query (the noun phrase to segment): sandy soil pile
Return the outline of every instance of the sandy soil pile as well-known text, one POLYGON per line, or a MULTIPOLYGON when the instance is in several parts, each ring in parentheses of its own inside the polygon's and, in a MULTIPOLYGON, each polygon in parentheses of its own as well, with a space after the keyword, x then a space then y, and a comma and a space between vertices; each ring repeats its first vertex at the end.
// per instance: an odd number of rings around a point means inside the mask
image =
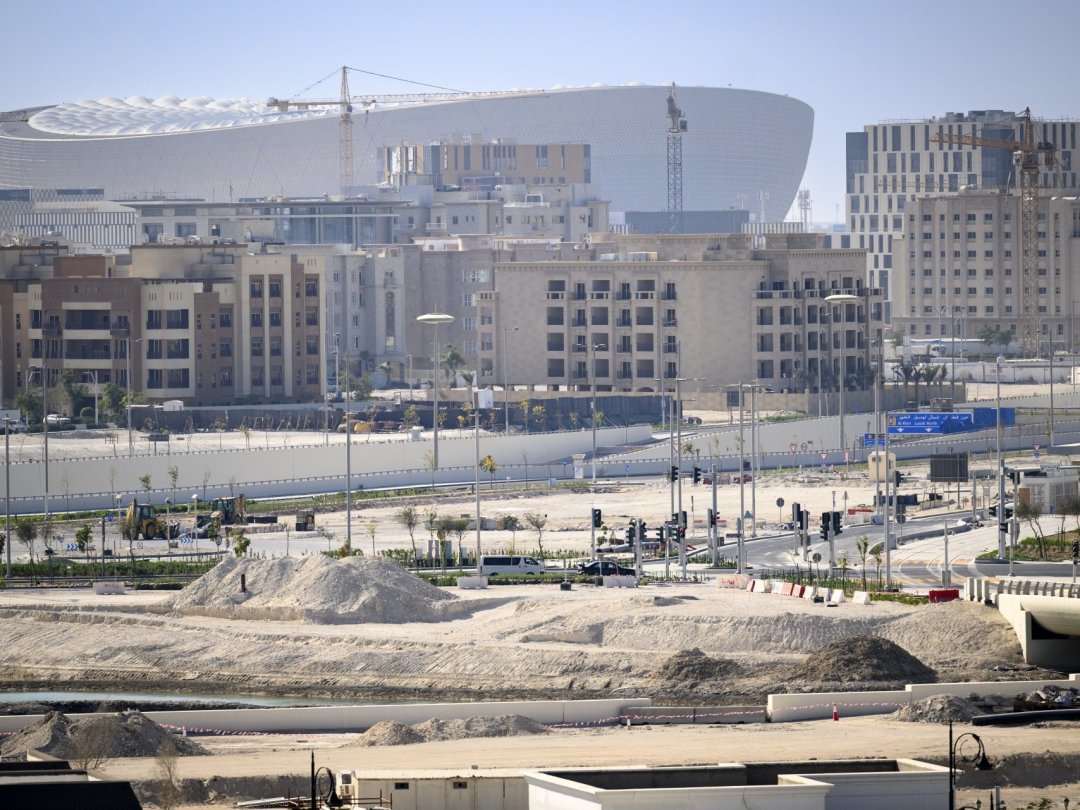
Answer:
POLYGON ((914 701, 893 713, 890 718, 907 722, 916 722, 946 724, 950 722, 957 723, 967 723, 974 717, 984 714, 983 710, 973 701, 953 695, 937 695, 926 699, 914 701))
POLYGON ((730 675, 737 668, 734 663, 726 659, 710 657, 697 648, 677 652, 661 664, 655 672, 655 679, 662 682, 686 684, 702 682, 730 675))
POLYGON ((203 755, 208 753, 203 747, 188 738, 175 735, 137 711, 116 714, 98 715, 71 720, 62 714, 52 711, 35 723, 10 736, 0 744, 0 755, 7 756, 20 755, 30 748, 58 757, 76 759, 83 757, 120 758, 156 756, 165 741, 170 741, 180 756, 203 755))
POLYGON ((274 559, 227 559, 165 603, 174 611, 187 614, 275 620, 303 620, 322 623, 355 622, 397 623, 438 621, 442 616, 435 605, 455 597, 410 574, 398 564, 384 558, 351 557, 337 560, 321 555, 274 559), (241 592, 241 576, 246 580, 246 595, 241 592))
POLYGON ((936 681, 936 673, 900 646, 886 639, 873 636, 853 636, 832 642, 793 669, 791 677, 796 680, 826 683, 902 682, 907 683, 928 683, 936 681))
MULTIPOLYGON (((928 605, 909 615, 896 619, 881 630, 880 635, 896 643, 936 670, 943 680, 950 680, 954 673, 969 673, 962 680, 971 679, 971 672, 984 671, 997 681, 1010 678, 1008 670, 1023 665, 1022 651, 1015 632, 997 609, 964 600, 950 602, 928 605)), ((1029 672, 1012 677, 1031 677, 1029 672)))
POLYGON ((411 726, 393 721, 382 721, 374 725, 352 744, 366 747, 373 746, 401 745, 432 741, 441 741, 477 738, 517 736, 549 733, 542 723, 520 715, 503 715, 491 717, 477 717, 450 720, 432 719, 411 726))

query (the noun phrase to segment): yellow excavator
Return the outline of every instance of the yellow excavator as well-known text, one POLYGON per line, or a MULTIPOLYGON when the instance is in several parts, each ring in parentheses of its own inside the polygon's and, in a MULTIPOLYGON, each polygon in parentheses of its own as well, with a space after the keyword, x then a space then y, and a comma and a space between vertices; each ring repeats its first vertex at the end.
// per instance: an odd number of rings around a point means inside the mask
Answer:
POLYGON ((198 516, 197 523, 199 527, 205 526, 212 521, 216 521, 219 526, 223 527, 247 523, 246 506, 246 498, 242 493, 240 496, 216 498, 211 501, 209 513, 198 516))
POLYGON ((173 539, 179 536, 179 522, 169 522, 157 514, 152 504, 141 504, 134 498, 127 509, 126 518, 127 524, 133 527, 133 539, 173 539))

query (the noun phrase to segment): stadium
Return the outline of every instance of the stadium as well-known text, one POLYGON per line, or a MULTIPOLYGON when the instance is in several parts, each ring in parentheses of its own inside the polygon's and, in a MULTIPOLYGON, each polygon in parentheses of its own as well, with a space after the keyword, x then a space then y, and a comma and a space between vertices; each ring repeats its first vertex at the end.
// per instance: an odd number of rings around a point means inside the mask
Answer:
MULTIPOLYGON (((339 123, 337 108, 279 111, 261 101, 168 97, 152 100, 142 97, 76 102, 0 114, 0 189, 102 189, 109 199, 193 198, 222 201, 278 195, 304 196, 340 193, 339 123)), ((591 174, 616 211, 665 211, 666 203, 667 86, 629 85, 486 94, 413 104, 377 105, 353 113, 355 184, 368 186, 379 181, 378 147, 406 142, 415 144, 478 135, 485 140, 512 139, 519 143, 588 143, 591 148, 591 174)), ((763 199, 765 220, 780 220, 787 213, 803 175, 813 132, 813 109, 802 101, 782 95, 731 88, 678 87, 676 98, 689 127, 683 138, 684 211, 714 211, 740 208, 758 211, 763 199)))

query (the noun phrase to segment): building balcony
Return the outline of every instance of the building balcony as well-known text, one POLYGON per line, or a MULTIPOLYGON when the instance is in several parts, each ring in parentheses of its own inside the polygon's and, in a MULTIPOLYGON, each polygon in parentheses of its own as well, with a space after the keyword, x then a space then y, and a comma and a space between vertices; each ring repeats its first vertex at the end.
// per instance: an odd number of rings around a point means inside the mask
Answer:
POLYGON ((677 327, 678 324, 677 319, 665 319, 662 323, 663 327, 670 328, 677 327))
POLYGON ((656 291, 637 291, 634 296, 636 300, 656 300, 656 291))
POLYGON ((594 291, 590 293, 590 298, 594 300, 609 300, 613 294, 609 291, 594 291))
POLYGON ((566 296, 567 295, 565 291, 548 291, 546 294, 546 300, 565 300, 566 296))
POLYGON ((615 324, 617 327, 628 328, 632 328, 633 324, 631 319, 618 319, 615 324))
POLYGON ((42 327, 42 335, 46 338, 58 338, 62 336, 63 332, 63 328, 57 324, 53 324, 42 327))

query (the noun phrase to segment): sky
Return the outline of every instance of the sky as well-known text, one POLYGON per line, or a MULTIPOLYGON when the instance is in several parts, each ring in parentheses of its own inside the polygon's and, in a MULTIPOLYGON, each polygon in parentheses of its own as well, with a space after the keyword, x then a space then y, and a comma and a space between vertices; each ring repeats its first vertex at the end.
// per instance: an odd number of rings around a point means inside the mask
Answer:
MULTIPOLYGON (((833 221, 843 214, 845 133, 888 119, 914 119, 977 109, 1030 109, 1037 118, 1080 118, 1079 52, 1080 0, 943 0, 793 2, 789 0, 546 1, 541 3, 471 0, 454 3, 415 0, 402 6, 358 0, 185 0, 179 3, 52 0, 47 5, 9 0, 4 3, 5 43, 0 52, 0 110, 111 96, 291 97, 329 76, 304 96, 336 97, 340 65, 455 89, 479 90, 629 83, 729 86, 795 96, 815 109, 814 137, 802 187, 810 189, 815 222, 833 221)), ((349 87, 354 94, 412 92, 418 88, 390 80, 352 74, 349 87)))

